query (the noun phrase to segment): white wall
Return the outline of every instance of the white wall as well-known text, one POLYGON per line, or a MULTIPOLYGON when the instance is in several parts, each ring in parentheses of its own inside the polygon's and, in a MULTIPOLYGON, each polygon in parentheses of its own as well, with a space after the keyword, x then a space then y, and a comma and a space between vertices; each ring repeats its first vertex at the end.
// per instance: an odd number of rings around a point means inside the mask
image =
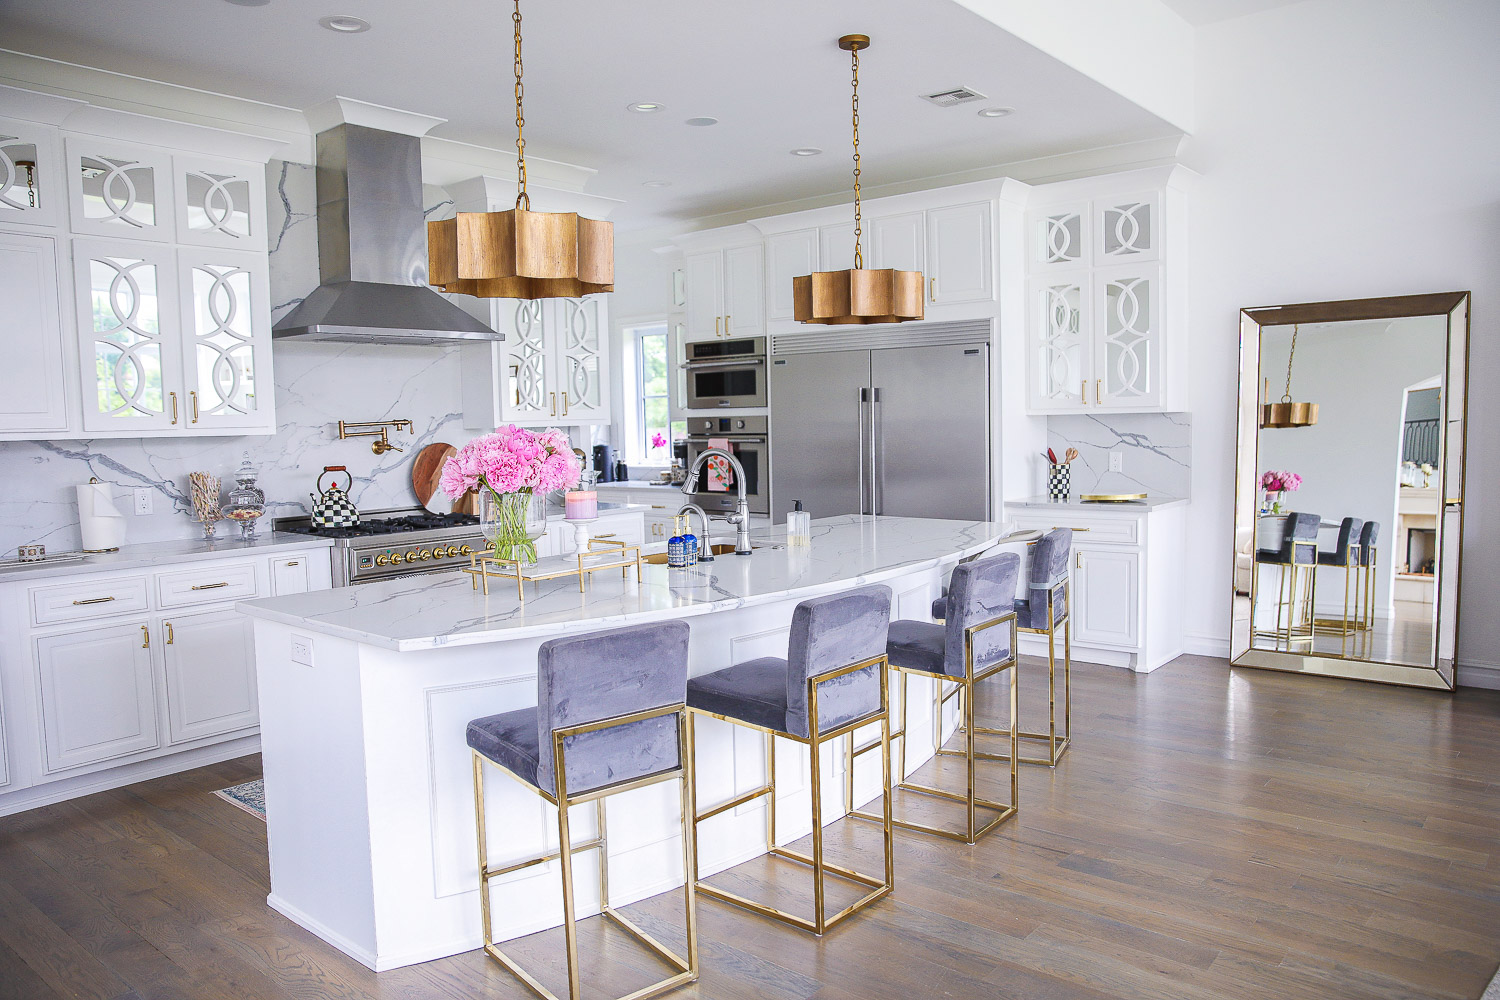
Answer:
POLYGON ((1493 105, 1500 88, 1500 5, 1490 0, 1311 0, 1199 29, 1197 57, 1198 131, 1185 148, 1184 161, 1204 175, 1193 204, 1191 280, 1194 462, 1185 617, 1190 650, 1223 653, 1227 648, 1231 581, 1234 427, 1239 309, 1246 306, 1454 290, 1473 290, 1470 426, 1460 665, 1500 664, 1500 619, 1489 613, 1500 581, 1500 470, 1493 441, 1500 424, 1500 396, 1482 391, 1500 378, 1496 317, 1500 308, 1500 119, 1493 105))

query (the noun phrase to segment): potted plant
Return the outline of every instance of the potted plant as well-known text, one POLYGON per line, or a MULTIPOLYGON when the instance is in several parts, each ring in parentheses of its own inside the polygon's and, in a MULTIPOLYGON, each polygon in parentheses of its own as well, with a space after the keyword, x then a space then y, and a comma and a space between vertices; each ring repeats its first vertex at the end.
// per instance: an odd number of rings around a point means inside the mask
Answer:
POLYGON ((1285 471, 1266 471, 1260 478, 1259 485, 1265 492, 1263 511, 1275 514, 1282 514, 1281 495, 1285 492, 1297 491, 1302 483, 1302 478, 1296 473, 1285 471))
POLYGON ((479 491, 481 526, 496 559, 527 564, 537 561, 535 539, 546 532, 546 494, 576 484, 582 468, 567 436, 555 427, 537 433, 511 424, 467 443, 445 463, 440 478, 440 489, 454 500, 472 491, 479 491))

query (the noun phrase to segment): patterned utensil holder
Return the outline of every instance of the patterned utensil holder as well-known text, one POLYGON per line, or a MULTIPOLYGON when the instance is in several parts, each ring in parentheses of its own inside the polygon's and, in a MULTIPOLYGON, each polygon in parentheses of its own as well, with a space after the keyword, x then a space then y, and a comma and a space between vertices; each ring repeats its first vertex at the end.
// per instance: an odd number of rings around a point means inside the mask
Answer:
POLYGON ((1048 499, 1055 501, 1066 501, 1070 495, 1070 467, 1066 464, 1050 464, 1048 472, 1048 499))

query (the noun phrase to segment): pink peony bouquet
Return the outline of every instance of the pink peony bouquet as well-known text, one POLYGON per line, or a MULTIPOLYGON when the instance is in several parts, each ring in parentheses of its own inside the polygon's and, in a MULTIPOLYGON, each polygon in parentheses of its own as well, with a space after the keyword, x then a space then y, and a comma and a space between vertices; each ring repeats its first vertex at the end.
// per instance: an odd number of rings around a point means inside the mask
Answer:
POLYGON ((1266 471, 1260 479, 1260 487, 1269 492, 1284 492, 1297 491, 1302 483, 1302 477, 1296 473, 1285 471, 1266 471))
POLYGON ((440 487, 447 496, 456 499, 483 486, 498 495, 519 493, 542 494, 572 486, 579 480, 581 464, 564 432, 554 428, 536 432, 511 425, 470 441, 445 463, 440 479, 440 487))

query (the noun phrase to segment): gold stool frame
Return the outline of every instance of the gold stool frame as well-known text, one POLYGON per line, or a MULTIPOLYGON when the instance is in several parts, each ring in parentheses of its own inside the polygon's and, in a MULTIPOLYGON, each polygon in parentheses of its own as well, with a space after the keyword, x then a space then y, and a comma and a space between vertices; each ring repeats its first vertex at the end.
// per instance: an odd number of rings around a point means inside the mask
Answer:
POLYGON ((1292 562, 1277 561, 1264 563, 1283 570, 1282 577, 1278 582, 1276 623, 1273 631, 1255 630, 1255 607, 1261 561, 1257 559, 1252 560, 1252 582, 1250 594, 1250 616, 1249 625, 1252 648, 1255 637, 1274 638, 1278 644, 1284 641, 1289 651, 1293 641, 1311 641, 1315 638, 1317 622, 1314 616, 1317 584, 1317 562, 1318 544, 1316 539, 1303 540, 1293 539, 1292 562), (1297 604, 1297 582, 1300 570, 1310 570, 1310 581, 1303 594, 1304 615, 1308 618, 1305 625, 1293 626, 1294 610, 1297 604), (1297 563, 1296 555, 1298 545, 1312 548, 1313 561, 1309 563, 1297 563), (1284 630, 1281 621, 1282 607, 1287 607, 1287 621, 1284 630), (1286 592, 1286 602, 1282 600, 1283 585, 1286 592))
MULTIPOLYGON (((893 663, 889 666, 900 674, 902 710, 901 729, 889 734, 888 739, 901 739, 899 774, 896 788, 962 803, 966 808, 966 825, 963 831, 890 818, 890 805, 886 806, 885 824, 952 839, 971 845, 1017 813, 1018 807, 1018 660, 1018 633, 1016 612, 1012 612, 965 629, 965 677, 961 679, 893 663), (941 690, 944 681, 956 681, 953 692, 938 697, 935 734, 936 752, 966 757, 966 792, 960 793, 906 781, 907 674, 917 674, 936 679, 941 690), (974 685, 1007 669, 1010 673, 1010 727, 1005 730, 986 729, 975 724, 974 685), (973 637, 986 630, 1007 623, 1010 627, 1010 657, 975 673, 973 659, 973 637), (979 798, 976 794, 976 761, 1010 762, 1010 802, 1004 803, 979 798), (960 709, 965 745, 964 751, 944 751, 941 733, 941 708, 952 695, 961 693, 960 709), (978 734, 1001 734, 1010 737, 1010 754, 982 752, 974 746, 978 734), (997 815, 980 826, 977 821, 976 809, 994 810, 997 815)), ((849 765, 846 780, 846 813, 868 821, 882 818, 852 808, 854 761, 875 746, 872 742, 856 748, 849 733, 849 765)))
POLYGON ((820 936, 845 919, 891 893, 894 887, 894 848, 891 789, 888 660, 883 654, 808 679, 808 703, 809 735, 804 737, 750 723, 721 714, 688 707, 688 738, 691 751, 695 752, 694 715, 702 715, 766 734, 767 782, 696 815, 692 826, 693 856, 697 857, 697 825, 702 822, 761 797, 767 798, 767 854, 813 868, 814 912, 812 920, 708 884, 693 874, 698 892, 820 936), (881 737, 873 745, 882 747, 884 813, 883 817, 884 879, 824 861, 823 857, 822 792, 820 750, 823 745, 877 720, 881 726, 881 737), (778 736, 810 747, 812 815, 812 855, 776 845, 776 770, 775 741, 778 736), (817 687, 874 664, 880 664, 880 708, 823 734, 818 728, 817 687), (825 884, 830 874, 872 890, 833 915, 826 913, 825 884))
POLYGON ((598 850, 600 915, 615 922, 677 971, 671 976, 616 999, 644 1000, 696 981, 700 975, 695 902, 696 838, 690 835, 689 822, 695 811, 693 759, 690 744, 690 723, 685 704, 675 704, 552 731, 556 796, 528 782, 472 749, 482 921, 483 950, 544 1000, 562 1000, 501 950, 492 939, 490 879, 553 860, 560 860, 570 1000, 580 1000, 581 990, 571 855, 592 849, 598 850), (684 893, 687 957, 682 958, 609 904, 608 857, 604 799, 609 795, 676 779, 680 785, 683 832, 684 893), (639 778, 618 782, 572 796, 567 793, 564 743, 569 737, 667 715, 678 716, 679 766, 639 778), (487 762, 558 808, 559 849, 496 867, 489 866, 485 808, 483 764, 487 762), (597 836, 581 843, 572 843, 569 826, 569 806, 590 801, 595 802, 597 836))

